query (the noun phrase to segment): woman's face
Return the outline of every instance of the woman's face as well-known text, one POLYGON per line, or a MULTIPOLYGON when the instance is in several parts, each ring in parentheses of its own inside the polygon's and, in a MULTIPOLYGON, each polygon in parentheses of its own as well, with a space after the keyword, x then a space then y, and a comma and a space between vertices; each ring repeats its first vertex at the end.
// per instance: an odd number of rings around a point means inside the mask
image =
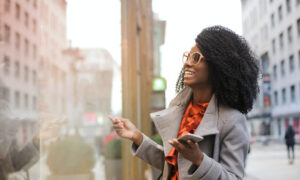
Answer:
POLYGON ((192 88, 195 87, 199 86, 203 86, 208 85, 208 66, 206 60, 206 59, 202 54, 196 45, 194 45, 191 49, 188 55, 188 60, 184 62, 184 84, 192 88), (196 60, 199 59, 199 61, 196 60))

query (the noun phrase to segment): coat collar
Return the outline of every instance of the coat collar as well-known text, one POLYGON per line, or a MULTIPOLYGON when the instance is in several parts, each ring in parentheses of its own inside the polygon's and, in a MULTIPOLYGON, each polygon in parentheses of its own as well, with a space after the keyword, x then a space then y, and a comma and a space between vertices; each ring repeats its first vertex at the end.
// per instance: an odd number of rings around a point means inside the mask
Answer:
MULTIPOLYGON (((192 89, 186 86, 171 102, 169 108, 158 112, 152 113, 150 115, 155 124, 158 131, 162 138, 164 146, 165 155, 168 154, 172 147, 167 141, 177 137, 178 132, 181 121, 186 108, 191 99, 192 95, 192 89)), ((218 126, 218 109, 216 103, 215 96, 213 95, 210 101, 203 118, 197 129, 196 129, 194 134, 201 136, 205 136, 219 133, 218 126)))

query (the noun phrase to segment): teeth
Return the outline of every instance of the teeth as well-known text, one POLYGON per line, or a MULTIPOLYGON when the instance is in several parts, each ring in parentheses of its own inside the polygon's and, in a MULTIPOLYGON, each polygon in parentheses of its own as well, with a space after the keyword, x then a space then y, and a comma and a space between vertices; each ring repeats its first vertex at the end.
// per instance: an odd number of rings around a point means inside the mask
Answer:
POLYGON ((189 71, 185 71, 185 75, 192 75, 193 73, 189 71))

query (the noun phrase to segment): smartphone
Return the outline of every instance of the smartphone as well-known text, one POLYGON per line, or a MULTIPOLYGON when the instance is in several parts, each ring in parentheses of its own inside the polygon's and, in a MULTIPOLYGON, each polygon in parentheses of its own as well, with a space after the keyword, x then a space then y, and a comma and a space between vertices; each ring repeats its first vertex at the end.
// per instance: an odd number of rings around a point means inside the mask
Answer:
POLYGON ((182 143, 187 143, 187 140, 191 140, 193 142, 197 143, 203 140, 204 138, 201 136, 200 136, 193 134, 189 133, 179 138, 178 141, 182 143))

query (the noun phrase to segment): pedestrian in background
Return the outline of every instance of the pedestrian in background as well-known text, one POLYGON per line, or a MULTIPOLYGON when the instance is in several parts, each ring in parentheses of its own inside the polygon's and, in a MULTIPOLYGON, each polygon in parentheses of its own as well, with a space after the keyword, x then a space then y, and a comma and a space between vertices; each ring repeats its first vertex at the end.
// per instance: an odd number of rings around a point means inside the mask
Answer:
POLYGON ((285 133, 285 140, 287 148, 287 152, 288 156, 289 164, 293 164, 294 162, 295 156, 294 152, 295 138, 295 133, 294 128, 290 125, 289 125, 285 133), (290 152, 291 150, 292 155, 291 157, 290 152))
POLYGON ((133 154, 142 159, 154 167, 161 170, 163 179, 179 180, 239 180, 243 178, 245 174, 244 168, 249 146, 249 137, 245 115, 252 109, 253 103, 256 98, 258 91, 258 75, 259 71, 258 60, 250 49, 245 39, 227 28, 220 26, 212 26, 204 29, 195 39, 195 44, 190 51, 183 54, 183 67, 178 79, 176 90, 178 94, 171 102, 168 108, 159 112, 152 113, 151 117, 163 141, 163 147, 157 144, 137 129, 136 126, 127 119, 110 117, 113 123, 114 128, 119 136, 133 141, 132 150, 133 154), (205 139, 197 143, 188 140, 186 144, 180 142, 176 139, 188 133, 191 133, 199 136, 203 136, 205 139))

